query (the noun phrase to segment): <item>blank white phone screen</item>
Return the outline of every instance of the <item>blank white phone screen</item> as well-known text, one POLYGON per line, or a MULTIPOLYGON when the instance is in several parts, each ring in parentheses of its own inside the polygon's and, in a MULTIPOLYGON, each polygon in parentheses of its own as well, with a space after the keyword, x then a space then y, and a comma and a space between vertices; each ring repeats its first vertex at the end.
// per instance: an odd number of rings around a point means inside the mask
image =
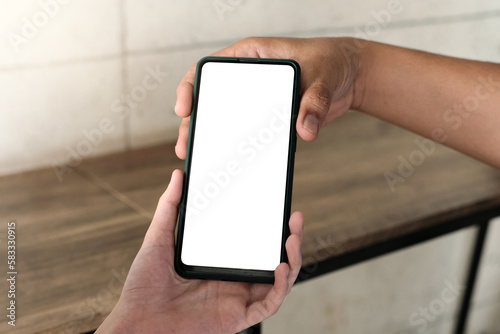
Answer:
POLYGON ((274 270, 280 262, 291 118, 294 77, 294 68, 288 65, 245 63, 206 62, 202 68, 186 205, 186 212, 181 259, 185 265, 260 270, 274 270))

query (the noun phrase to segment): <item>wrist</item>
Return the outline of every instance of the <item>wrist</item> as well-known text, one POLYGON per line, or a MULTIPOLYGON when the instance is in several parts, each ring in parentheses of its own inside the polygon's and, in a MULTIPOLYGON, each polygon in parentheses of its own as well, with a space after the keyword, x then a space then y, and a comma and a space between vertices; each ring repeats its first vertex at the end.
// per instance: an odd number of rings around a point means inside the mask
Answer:
POLYGON ((133 312, 129 310, 124 310, 121 306, 119 301, 112 311, 107 317, 95 333, 97 334, 120 333, 141 333, 138 329, 140 321, 139 317, 133 312))
POLYGON ((364 40, 355 38, 344 38, 341 43, 346 43, 343 50, 347 49, 349 51, 343 51, 346 58, 347 62, 354 74, 353 87, 353 96, 350 109, 359 111, 363 111, 366 89, 369 82, 367 79, 371 70, 377 44, 368 40, 364 40))

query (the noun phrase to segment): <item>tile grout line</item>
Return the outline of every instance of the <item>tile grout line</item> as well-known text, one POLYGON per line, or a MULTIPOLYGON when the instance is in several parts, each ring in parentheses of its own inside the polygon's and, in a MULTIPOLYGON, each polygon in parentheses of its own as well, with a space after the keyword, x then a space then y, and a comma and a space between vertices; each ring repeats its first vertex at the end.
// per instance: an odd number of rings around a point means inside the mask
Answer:
POLYGON ((74 170, 77 174, 90 182, 111 195, 134 211, 143 217, 151 221, 154 215, 152 214, 140 206, 129 198, 96 175, 80 167, 75 167, 74 170))
POLYGON ((8 66, 4 67, 0 66, 0 71, 3 72, 13 71, 26 69, 54 67, 61 66, 86 63, 93 62, 100 62, 104 61, 115 60, 119 58, 121 54, 114 53, 106 55, 85 57, 60 60, 49 61, 44 63, 37 63, 21 65, 16 65, 8 66))
MULTIPOLYGON (((154 54, 194 50, 202 48, 226 46, 235 42, 242 38, 242 37, 232 39, 218 40, 193 44, 181 44, 163 47, 126 51, 124 47, 126 42, 122 40, 121 51, 117 53, 101 56, 81 58, 30 64, 8 66, 4 67, 0 66, 0 71, 10 71, 31 68, 39 68, 102 61, 117 59, 129 56, 141 56, 154 54)), ((438 25, 465 22, 469 22, 500 17, 500 9, 495 10, 467 14, 461 14, 438 17, 431 17, 419 19, 394 21, 384 29, 395 29, 417 27, 438 25)), ((333 34, 339 33, 354 32, 354 28, 361 26, 359 25, 353 25, 351 26, 346 26, 327 28, 319 28, 304 30, 275 33, 271 36, 292 36, 296 34, 324 34, 328 33, 333 34)), ((124 13, 120 15, 122 27, 125 23, 125 17, 124 8, 120 8, 124 13)), ((125 29, 122 29, 121 38, 126 38, 125 29)))

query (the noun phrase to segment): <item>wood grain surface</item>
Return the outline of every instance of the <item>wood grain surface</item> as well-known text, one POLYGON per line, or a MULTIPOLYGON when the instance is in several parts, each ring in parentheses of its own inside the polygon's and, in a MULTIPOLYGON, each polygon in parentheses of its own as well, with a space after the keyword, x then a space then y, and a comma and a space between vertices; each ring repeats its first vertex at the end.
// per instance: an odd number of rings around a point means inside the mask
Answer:
MULTIPOLYGON (((173 143, 101 157, 85 161, 60 182, 51 168, 0 178, 0 215, 3 225, 0 229, 0 241, 5 246, 8 221, 16 221, 18 247, 17 318, 15 331, 7 324, 5 315, 0 319, 0 333, 71 333, 88 331, 97 328, 117 301, 126 274, 139 248, 160 195, 165 190, 173 168, 183 168, 183 163, 175 157, 173 143)), ((304 211, 306 218, 303 248, 304 264, 329 256, 334 256, 407 234, 454 217, 481 210, 500 204, 500 171, 436 144, 432 153, 426 155, 415 142, 418 136, 368 116, 352 112, 321 131, 318 141, 311 143, 299 142, 296 155, 293 201, 293 209, 304 211), (401 159, 409 160, 411 155, 419 165, 391 190, 383 174, 389 171, 397 174, 401 159)), ((0 305, 7 305, 6 282, 3 278, 0 284, 0 305)), ((5 261, 5 247, 0 258, 5 261)))

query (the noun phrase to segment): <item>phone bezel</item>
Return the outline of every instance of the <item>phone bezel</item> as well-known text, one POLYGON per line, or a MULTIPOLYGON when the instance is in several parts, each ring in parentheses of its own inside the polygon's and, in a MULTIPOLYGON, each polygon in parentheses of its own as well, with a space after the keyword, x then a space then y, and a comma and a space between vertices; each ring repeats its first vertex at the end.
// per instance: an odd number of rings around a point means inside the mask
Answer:
POLYGON ((219 62, 249 64, 267 64, 291 66, 294 70, 294 77, 289 141, 287 171, 282 235, 281 256, 280 262, 287 262, 285 243, 289 233, 288 221, 290 216, 293 180, 294 162, 296 146, 296 124, 299 104, 300 82, 300 66, 296 61, 289 59, 254 58, 234 57, 221 57, 209 56, 201 59, 197 64, 193 94, 192 109, 185 166, 185 171, 182 197, 180 207, 176 241, 174 266, 177 273, 184 278, 219 280, 236 281, 256 283, 274 283, 274 271, 213 267, 196 266, 184 264, 181 259, 184 227, 186 212, 187 191, 189 183, 190 170, 191 166, 193 140, 195 135, 198 101, 202 69, 205 64, 209 62, 219 62))

